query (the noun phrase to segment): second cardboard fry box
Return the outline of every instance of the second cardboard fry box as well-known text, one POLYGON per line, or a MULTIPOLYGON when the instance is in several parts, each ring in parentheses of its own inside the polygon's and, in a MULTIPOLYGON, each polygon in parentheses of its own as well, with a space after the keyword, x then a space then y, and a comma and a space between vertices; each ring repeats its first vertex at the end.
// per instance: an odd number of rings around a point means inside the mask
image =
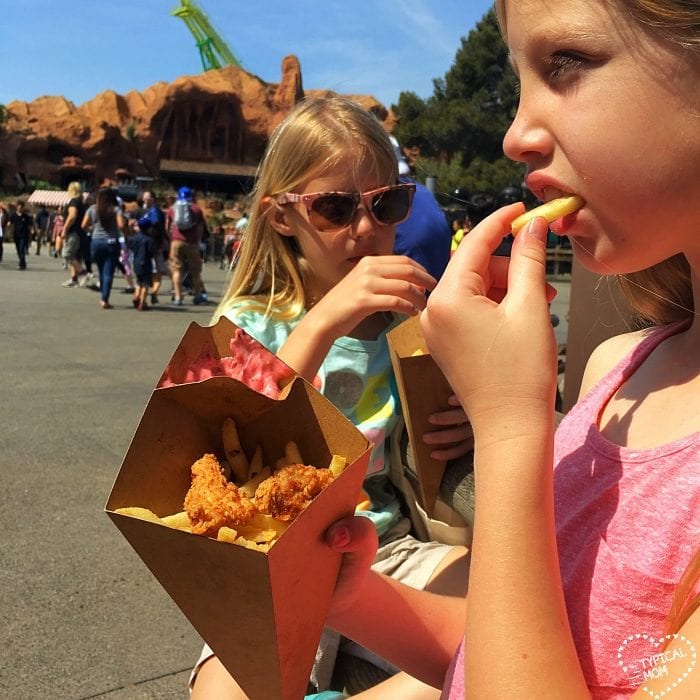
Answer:
POLYGON ((436 502, 447 461, 434 459, 430 453, 434 448, 423 441, 422 434, 436 428, 428 422, 429 415, 447 408, 449 397, 454 393, 440 369, 429 354, 419 326, 419 316, 414 316, 403 322, 387 334, 390 351, 406 426, 413 451, 418 481, 418 499, 429 516, 434 516, 436 502))
POLYGON ((353 512, 369 460, 370 442, 329 402, 299 377, 286 387, 278 400, 267 398, 230 377, 217 377, 203 381, 153 391, 105 506, 109 516, 202 637, 252 700, 298 700, 303 697, 339 569, 341 557, 326 546, 323 535, 331 523, 353 512), (283 454, 287 441, 294 439, 306 464, 327 467, 333 454, 345 455, 349 466, 303 511, 266 554, 113 512, 127 506, 143 506, 162 516, 183 511, 183 501, 190 484, 191 465, 205 453, 222 454, 221 426, 228 416, 236 420, 243 449, 249 457, 260 443, 267 465, 283 454))

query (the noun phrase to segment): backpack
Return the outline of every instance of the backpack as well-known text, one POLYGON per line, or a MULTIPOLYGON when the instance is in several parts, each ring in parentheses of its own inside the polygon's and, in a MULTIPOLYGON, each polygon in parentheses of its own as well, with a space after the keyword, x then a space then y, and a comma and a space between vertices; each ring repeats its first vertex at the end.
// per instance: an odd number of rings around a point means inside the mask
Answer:
POLYGON ((189 203, 183 199, 177 199, 173 205, 173 221, 176 227, 181 231, 189 229, 194 225, 194 221, 191 209, 189 203))

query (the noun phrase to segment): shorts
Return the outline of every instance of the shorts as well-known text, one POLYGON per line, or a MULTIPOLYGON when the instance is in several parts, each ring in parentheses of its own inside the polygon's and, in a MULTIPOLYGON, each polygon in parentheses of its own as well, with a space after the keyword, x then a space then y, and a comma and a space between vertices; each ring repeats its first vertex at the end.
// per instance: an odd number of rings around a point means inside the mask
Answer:
POLYGON ((150 288, 153 284, 153 274, 151 270, 136 270, 136 276, 137 286, 142 287, 150 288))
POLYGON ((67 261, 77 260, 81 259, 80 253, 81 249, 81 245, 80 236, 76 233, 69 233, 65 239, 62 249, 62 256, 67 261))
POLYGON ((170 269, 164 253, 161 251, 156 253, 153 259, 152 272, 153 274, 170 275, 170 269))
POLYGON ((178 240, 171 241, 170 258, 169 260, 171 272, 177 272, 181 271, 186 267, 187 271, 193 276, 199 276, 202 269, 202 261, 198 244, 193 244, 178 240))

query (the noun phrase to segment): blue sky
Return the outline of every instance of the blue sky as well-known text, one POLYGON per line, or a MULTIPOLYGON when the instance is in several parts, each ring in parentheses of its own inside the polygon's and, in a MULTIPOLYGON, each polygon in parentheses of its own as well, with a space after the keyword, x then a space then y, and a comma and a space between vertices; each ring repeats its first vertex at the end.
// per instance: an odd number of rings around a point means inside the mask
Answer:
MULTIPOLYGON (((424 98, 433 94, 432 79, 442 77, 450 67, 461 41, 490 8, 492 0, 399 0, 261 0, 252 3, 233 0, 198 0, 198 4, 245 69, 268 82, 279 82, 281 60, 289 53, 300 59, 304 89, 328 88, 341 93, 371 94, 387 106, 397 102, 400 91, 412 91, 424 98)), ((169 15, 181 0, 0 0, 3 29, 0 45, 0 103, 7 104, 13 100, 30 101, 42 95, 62 95, 79 105, 108 88, 122 94, 132 90, 142 90, 159 81, 171 82, 179 76, 199 73, 202 69, 195 42, 182 20, 169 15)))

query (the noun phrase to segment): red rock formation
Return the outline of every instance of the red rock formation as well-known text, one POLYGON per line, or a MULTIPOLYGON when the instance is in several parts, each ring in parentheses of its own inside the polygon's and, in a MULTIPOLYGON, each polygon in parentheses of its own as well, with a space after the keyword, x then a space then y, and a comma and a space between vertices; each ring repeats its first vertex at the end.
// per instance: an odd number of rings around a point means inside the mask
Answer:
MULTIPOLYGON (((187 161, 202 164, 257 166, 271 132, 302 97, 333 93, 318 90, 303 92, 300 63, 295 56, 287 56, 282 63, 282 75, 280 84, 270 84, 238 67, 230 66, 197 75, 182 77, 169 84, 160 82, 141 92, 133 91, 123 96, 109 90, 78 106, 60 96, 41 97, 29 103, 14 101, 7 105, 8 120, 0 136, 0 184, 14 184, 17 173, 62 185, 69 179, 81 177, 99 182, 115 176, 118 169, 137 175, 159 176, 162 161, 187 161)), ((350 96, 372 111, 383 121, 390 122, 392 113, 370 96, 350 96)))

